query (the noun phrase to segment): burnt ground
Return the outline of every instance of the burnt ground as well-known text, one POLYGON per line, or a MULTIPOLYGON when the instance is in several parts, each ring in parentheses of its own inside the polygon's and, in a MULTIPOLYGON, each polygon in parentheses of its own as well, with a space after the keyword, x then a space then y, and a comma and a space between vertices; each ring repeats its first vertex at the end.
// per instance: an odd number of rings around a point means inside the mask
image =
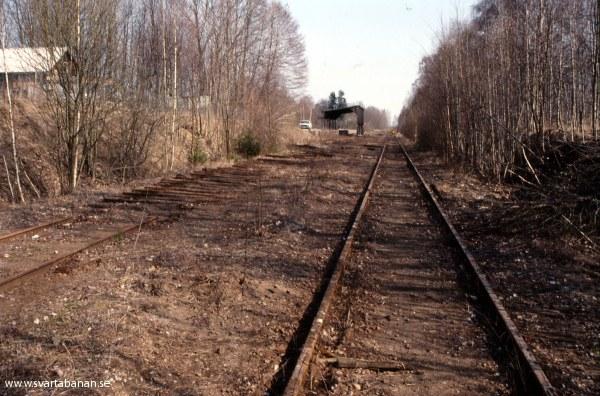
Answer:
POLYGON ((600 389, 600 256, 589 249, 571 233, 563 233, 548 229, 546 224, 526 224, 518 218, 523 205, 511 198, 511 188, 490 183, 443 164, 434 154, 413 152, 413 159, 427 180, 435 185, 444 206, 458 230, 464 237, 519 329, 554 386, 564 395, 599 395, 600 389), (506 218, 516 219, 507 223, 506 218))
MULTIPOLYGON (((248 162, 246 176, 233 186, 231 194, 216 197, 209 202, 179 210, 177 218, 142 227, 139 233, 114 239, 12 289, 0 291, 0 394, 26 394, 25 390, 3 389, 4 379, 28 379, 111 380, 110 390, 90 390, 87 394, 144 395, 263 395, 276 372, 281 369, 285 349, 320 279, 322 271, 340 236, 379 151, 354 140, 335 139, 321 143, 328 149, 308 146, 297 148, 288 159, 273 157, 248 162)), ((21 227, 70 211, 84 211, 86 203, 79 200, 63 211, 39 204, 5 213, 7 228, 21 227), (35 221, 26 214, 35 213, 35 221)), ((108 210, 89 209, 92 217, 84 220, 91 231, 97 225, 118 225, 124 220, 139 221, 145 212, 116 206, 108 210)), ((52 255, 55 235, 46 230, 34 241, 29 234, 0 247, 0 253, 17 246, 24 251, 52 255)), ((55 394, 51 391, 29 390, 27 394, 55 394)), ((53 231, 71 235, 71 230, 54 227, 53 231)), ((66 390, 60 394, 81 394, 80 390, 66 390)))
POLYGON ((453 257, 437 224, 429 215, 429 209, 424 200, 418 185, 397 146, 389 148, 375 182, 373 193, 357 238, 330 320, 325 322, 317 361, 322 363, 313 366, 311 377, 306 386, 305 395, 499 395, 510 394, 508 381, 492 357, 494 348, 477 322, 475 313, 459 284, 453 257), (392 364, 393 370, 372 368, 348 368, 325 365, 326 360, 333 357, 392 364))

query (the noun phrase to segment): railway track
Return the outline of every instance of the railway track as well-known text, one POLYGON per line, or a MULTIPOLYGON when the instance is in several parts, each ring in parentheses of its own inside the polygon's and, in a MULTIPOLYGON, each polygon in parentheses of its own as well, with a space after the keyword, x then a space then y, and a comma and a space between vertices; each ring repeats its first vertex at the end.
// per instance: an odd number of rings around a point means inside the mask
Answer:
POLYGON ((341 247, 334 255, 331 266, 315 296, 314 307, 303 321, 307 329, 298 333, 304 336, 291 342, 279 371, 269 393, 289 396, 320 394, 348 394, 362 390, 395 394, 442 394, 455 391, 461 394, 496 394, 555 395, 554 390, 506 311, 425 181, 402 146, 395 146, 381 152, 349 223, 341 247), (426 206, 414 207, 409 202, 427 201, 426 206), (428 210, 441 222, 432 223, 428 210), (367 210, 369 200, 374 207, 367 210))

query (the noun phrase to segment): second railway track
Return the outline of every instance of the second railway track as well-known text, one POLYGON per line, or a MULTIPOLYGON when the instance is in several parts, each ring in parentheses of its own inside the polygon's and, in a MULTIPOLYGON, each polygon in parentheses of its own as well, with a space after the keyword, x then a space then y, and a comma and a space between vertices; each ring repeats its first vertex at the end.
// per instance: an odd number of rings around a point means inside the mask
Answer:
POLYGON ((136 223, 120 223, 98 224, 82 222, 66 223, 74 218, 66 218, 59 221, 48 222, 10 234, 10 238, 5 238, 1 248, 3 253, 0 269, 0 292, 15 287, 25 280, 67 261, 81 253, 98 246, 108 241, 117 239, 123 235, 137 230, 146 225, 156 220, 155 218, 146 218, 136 223), (23 237, 34 230, 40 233, 31 238, 23 237), (52 229, 51 226, 65 224, 61 229, 52 229))

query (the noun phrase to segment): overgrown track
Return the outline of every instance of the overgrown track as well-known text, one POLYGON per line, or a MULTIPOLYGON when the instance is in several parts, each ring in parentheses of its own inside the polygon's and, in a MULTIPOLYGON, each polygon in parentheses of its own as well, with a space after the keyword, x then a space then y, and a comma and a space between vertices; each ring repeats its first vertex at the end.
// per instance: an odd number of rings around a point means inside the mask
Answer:
MULTIPOLYGON (((458 271, 460 280, 466 283, 452 287, 465 289, 474 295, 469 303, 479 315, 479 327, 487 332, 489 342, 504 351, 499 356, 491 350, 487 354, 501 363, 504 372, 510 376, 512 392, 524 395, 556 395, 555 391, 496 295, 462 240, 439 205, 432 191, 414 165, 403 146, 393 147, 401 152, 424 194, 426 202, 430 202, 433 214, 441 219, 443 230, 448 232, 450 244, 458 248, 457 265, 454 269, 458 271), (482 306, 486 310, 480 313, 482 306)), ((385 147, 380 155, 363 192, 349 221, 347 233, 343 236, 340 249, 335 252, 329 270, 324 277, 324 282, 314 295, 313 302, 318 305, 306 311, 311 317, 302 321, 300 326, 311 326, 306 331, 297 331, 295 335, 304 334, 303 338, 291 340, 291 347, 301 345, 296 356, 286 356, 283 362, 287 369, 288 374, 282 371, 278 373, 270 390, 270 394, 280 394, 288 396, 307 394, 307 377, 315 371, 314 366, 326 360, 343 364, 348 368, 369 368, 369 364, 388 370, 391 366, 395 370, 400 367, 398 362, 390 361, 380 361, 341 358, 317 359, 318 351, 323 348, 321 338, 323 334, 328 334, 326 328, 333 330, 335 320, 329 317, 331 312, 340 309, 335 305, 351 304, 349 296, 336 296, 339 290, 351 257, 352 246, 355 240, 371 194, 378 194, 377 187, 373 187, 379 170, 383 167, 385 147), (294 364, 293 369, 289 367, 290 362, 294 364)), ((494 380, 481 380, 493 389, 494 380)), ((462 373, 457 370, 456 381, 460 383, 462 373)), ((379 266, 378 261, 372 261, 369 266, 379 266)), ((345 320, 349 321, 350 309, 343 316, 349 315, 345 320)), ((329 393, 332 389, 326 389, 323 393, 329 393)), ((394 278, 390 276, 388 280, 392 283, 394 278)), ((327 382, 321 372, 322 381, 327 382)), ((400 256, 392 261, 402 260, 400 256)), ((402 254, 400 250, 392 254, 402 254)), ((403 355, 395 357, 403 360, 403 355)), ((320 393, 311 388, 311 392, 320 393)), ((468 329, 464 334, 470 334, 468 329)))
MULTIPOLYGON (((182 210, 190 209, 196 205, 221 200, 231 195, 230 191, 235 187, 251 187, 254 183, 249 181, 250 176, 260 177, 261 172, 254 172, 246 163, 227 169, 218 169, 201 172, 193 172, 188 175, 178 175, 173 178, 163 180, 156 185, 133 190, 118 196, 109 196, 104 198, 104 203, 95 203, 90 206, 94 209, 103 209, 112 208, 115 203, 124 204, 128 210, 137 210, 153 213, 149 216, 145 214, 140 222, 122 225, 111 232, 105 232, 73 249, 50 259, 43 259, 25 269, 9 276, 0 277, 0 290, 4 290, 17 287, 25 280, 56 266, 86 251, 109 241, 116 239, 125 234, 137 231, 143 226, 153 222, 160 218, 171 218, 179 216, 182 210)), ((8 241, 36 231, 41 231, 71 221, 75 221, 75 217, 67 217, 14 231, 0 236, 0 242, 8 241)), ((95 230, 93 226, 88 228, 88 236, 94 235, 95 230)), ((5 269, 3 264, 0 270, 5 269)))
MULTIPOLYGON (((6 255, 11 257, 0 265, 0 290, 18 287, 23 281, 60 264, 88 250, 127 233, 133 232, 145 225, 158 220, 173 220, 182 216, 185 211, 198 207, 222 202, 226 199, 241 198, 260 187, 261 181, 265 170, 262 164, 268 167, 282 163, 294 163, 305 164, 319 157, 332 157, 337 150, 353 150, 352 146, 341 145, 327 150, 312 146, 300 146, 302 152, 291 156, 265 156, 255 161, 247 161, 229 168, 205 169, 164 179, 154 185, 137 189, 118 195, 105 196, 102 202, 97 202, 90 205, 92 212, 100 209, 110 215, 114 209, 123 208, 126 214, 132 210, 143 212, 141 221, 126 224, 120 223, 112 226, 112 230, 98 229, 94 225, 78 221, 73 217, 66 217, 11 232, 0 236, 0 242, 11 241, 35 231, 42 231, 71 221, 82 229, 76 231, 76 243, 61 250, 61 254, 56 250, 63 242, 56 231, 47 231, 50 241, 38 252, 27 259, 19 254, 6 255), (31 262, 37 257, 37 263, 31 262)), ((17 240, 12 247, 17 253, 27 247, 38 251, 35 241, 17 240)), ((115 221, 108 218, 109 225, 115 221)))
POLYGON ((339 144, 332 147, 324 148, 307 145, 296 146, 301 151, 290 156, 268 155, 261 157, 255 161, 246 161, 227 168, 205 169, 164 179, 153 185, 137 189, 117 195, 109 195, 105 196, 102 203, 92 205, 100 209, 112 208, 116 205, 131 210, 138 210, 147 211, 152 215, 173 218, 180 216, 186 211, 198 207, 207 206, 228 199, 234 199, 249 193, 255 189, 265 174, 264 166, 270 167, 280 165, 297 165, 306 164, 320 157, 328 158, 347 151, 357 149, 352 145, 339 144))
POLYGON ((463 265, 461 268, 465 270, 464 274, 469 282, 469 289, 476 294, 480 302, 486 309, 486 322, 491 326, 491 330, 499 337, 499 341, 510 360, 511 369, 515 371, 519 393, 530 395, 555 395, 556 393, 548 379, 498 297, 473 256, 467 248, 465 243, 451 222, 439 203, 432 188, 425 180, 411 159, 405 148, 400 146, 409 167, 417 179, 427 200, 431 203, 432 210, 449 236, 450 243, 456 247, 463 265))

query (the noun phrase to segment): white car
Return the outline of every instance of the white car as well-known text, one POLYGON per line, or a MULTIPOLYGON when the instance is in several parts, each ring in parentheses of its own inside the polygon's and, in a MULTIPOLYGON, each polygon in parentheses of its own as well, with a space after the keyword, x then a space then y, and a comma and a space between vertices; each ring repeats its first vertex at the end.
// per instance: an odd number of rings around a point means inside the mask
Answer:
POLYGON ((310 120, 301 120, 299 124, 299 128, 302 129, 306 129, 311 130, 312 128, 312 124, 310 120))

